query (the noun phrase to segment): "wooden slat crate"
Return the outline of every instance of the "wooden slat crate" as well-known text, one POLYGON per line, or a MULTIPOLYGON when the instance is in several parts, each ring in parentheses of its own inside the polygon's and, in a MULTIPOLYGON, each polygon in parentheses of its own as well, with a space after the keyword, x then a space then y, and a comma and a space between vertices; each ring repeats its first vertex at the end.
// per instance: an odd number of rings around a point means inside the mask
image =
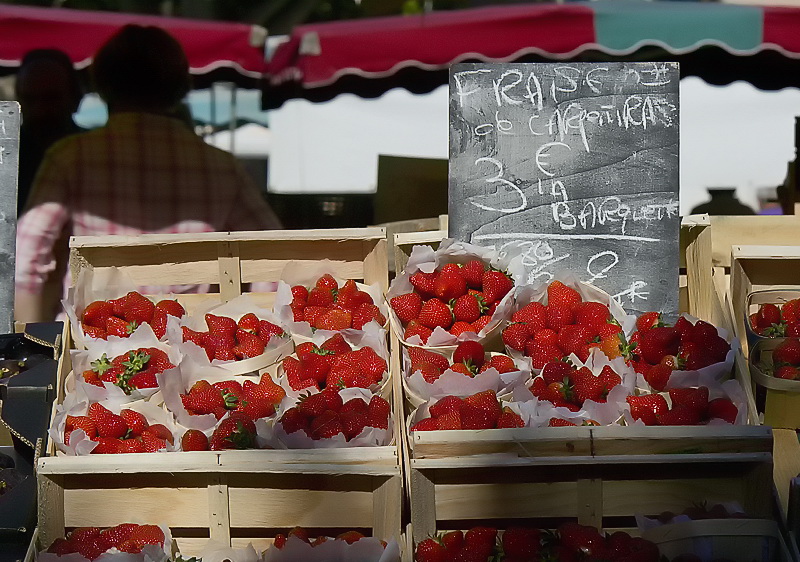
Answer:
MULTIPOLYGON (((398 414, 393 415, 395 438, 393 446, 339 449, 184 452, 127 455, 51 456, 39 460, 39 543, 45 546, 71 528, 88 525, 107 526, 127 521, 167 523, 183 553, 196 554, 209 538, 239 548, 251 541, 257 549, 267 548, 275 534, 299 525, 324 534, 353 528, 384 539, 396 538, 402 546, 403 489, 398 414)), ((72 238, 71 243, 71 266, 74 279, 82 269, 116 267, 125 271, 137 285, 164 285, 209 283, 220 287, 211 297, 223 302, 240 295, 244 283, 277 281, 288 261, 315 263, 329 258, 337 276, 387 287, 388 275, 385 232, 383 228, 322 230, 213 233, 205 235, 146 235, 139 237, 72 238)), ((57 403, 64 400, 63 382, 72 367, 66 360, 61 367, 57 403)), ((263 306, 271 306, 275 295, 251 293, 263 306)), ((392 405, 400 402, 393 381, 392 405)), ((181 300, 190 310, 192 296, 181 300)), ((52 442, 48 452, 55 453, 52 442)))

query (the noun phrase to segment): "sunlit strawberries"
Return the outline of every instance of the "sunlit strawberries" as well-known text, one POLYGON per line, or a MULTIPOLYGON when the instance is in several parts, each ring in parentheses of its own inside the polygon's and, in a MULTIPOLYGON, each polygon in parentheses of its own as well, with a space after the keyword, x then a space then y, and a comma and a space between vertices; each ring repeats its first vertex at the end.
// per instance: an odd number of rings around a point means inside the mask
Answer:
POLYGON ((589 400, 600 403, 606 402, 607 395, 611 390, 622 382, 621 376, 608 365, 604 366, 600 373, 596 375, 587 367, 577 368, 569 363, 560 361, 546 363, 540 375, 534 378, 530 387, 532 394, 541 400, 549 401, 555 406, 562 406, 574 411, 580 410, 583 406, 585 401, 589 400))
POLYGON ((276 408, 285 396, 285 392, 282 387, 274 382, 268 373, 263 373, 258 383, 246 378, 242 384, 237 380, 231 380, 216 382, 212 384, 205 380, 196 381, 186 394, 181 395, 182 404, 189 414, 194 415, 213 414, 218 420, 231 410, 245 414, 252 421, 275 414, 276 408))
POLYGON ((336 333, 319 346, 311 342, 302 343, 296 347, 295 354, 284 358, 282 362, 282 368, 288 384, 293 390, 335 388, 369 388, 380 383, 388 369, 387 358, 381 357, 370 345, 353 349, 341 334, 336 333))
POLYGON ((767 337, 800 336, 800 297, 781 304, 766 303, 759 305, 757 312, 753 313, 749 316, 750 327, 756 334, 767 337))
POLYGON ((348 441, 358 436, 367 428, 388 429, 391 416, 391 405, 382 397, 374 395, 367 401, 357 397, 344 402, 338 392, 331 387, 317 393, 301 396, 297 405, 287 410, 278 422, 286 433, 291 434, 301 430, 313 440, 328 439, 341 434, 348 441))
POLYGON ((76 430, 82 430, 86 437, 96 443, 90 454, 115 454, 155 452, 165 450, 173 440, 170 430, 162 424, 151 423, 142 412, 127 408, 121 409, 120 413, 116 414, 98 402, 93 402, 89 407, 86 416, 67 416, 65 421, 64 438, 64 445, 75 445, 73 438, 76 430))
POLYGON ((295 322, 308 322, 312 328, 336 331, 352 328, 361 330, 369 323, 374 321, 380 326, 385 324, 386 318, 369 293, 360 289, 354 280, 349 279, 340 286, 331 274, 323 274, 310 289, 300 285, 291 286, 293 299, 290 305, 295 322))
POLYGON ((409 364, 409 370, 411 374, 419 372, 427 383, 434 383, 447 369, 471 377, 494 367, 500 374, 519 370, 511 357, 503 354, 492 354, 485 351, 483 345, 474 341, 460 342, 450 362, 445 355, 419 347, 408 347, 409 364))
POLYGON ((244 315, 238 320, 225 316, 208 313, 204 314, 208 329, 204 331, 196 331, 182 325, 183 342, 192 342, 204 349, 209 360, 234 361, 250 359, 262 355, 273 338, 287 338, 288 334, 279 326, 266 320, 261 319, 251 312, 244 315))
POLYGON ((94 560, 111 549, 115 549, 120 552, 139 554, 146 545, 155 545, 163 547, 165 539, 164 532, 157 525, 142 525, 131 523, 123 523, 110 528, 86 527, 76 528, 64 538, 56 538, 48 548, 46 552, 60 556, 76 553, 90 560, 94 560))
POLYGON ((455 336, 468 332, 480 333, 490 321, 498 303, 513 289, 513 280, 504 272, 489 268, 481 259, 471 259, 463 263, 446 263, 430 273, 417 271, 408 277, 413 290, 393 297, 388 301, 402 327, 404 341, 417 335, 424 345, 437 326, 455 336))
POLYGON ((182 317, 185 313, 183 306, 175 300, 167 299, 161 300, 155 303, 135 290, 118 299, 111 299, 107 301, 95 301, 88 304, 80 315, 80 321, 85 335, 91 338, 105 339, 110 335, 121 337, 128 337, 140 324, 149 323, 159 340, 165 336, 166 330, 167 316, 182 317))
POLYGON ((616 358, 622 354, 625 342, 621 327, 613 317, 608 306, 601 302, 584 301, 577 290, 557 280, 550 283, 547 288, 547 303, 533 302, 521 306, 512 316, 502 333, 503 342, 508 350, 514 350, 532 358, 533 368, 540 369, 549 362, 574 354, 583 362, 587 359, 592 348, 598 348, 610 358, 616 358))

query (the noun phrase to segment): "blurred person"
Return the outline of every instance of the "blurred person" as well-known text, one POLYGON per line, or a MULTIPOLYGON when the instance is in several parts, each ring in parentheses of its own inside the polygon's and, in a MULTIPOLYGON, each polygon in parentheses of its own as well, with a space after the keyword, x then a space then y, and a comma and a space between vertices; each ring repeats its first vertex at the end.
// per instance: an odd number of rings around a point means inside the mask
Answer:
POLYGON ((27 53, 23 58, 16 77, 16 98, 20 104, 22 119, 20 130, 20 144, 17 207, 18 216, 22 214, 36 173, 48 148, 57 141, 69 135, 85 131, 74 122, 73 114, 77 112, 84 94, 83 87, 68 55, 58 49, 35 49, 27 53))
MULTIPOLYGON (((52 319, 58 303, 43 303, 42 287, 58 261, 67 261, 67 255, 54 255, 53 246, 62 227, 66 225, 71 235, 136 235, 144 233, 194 233, 237 230, 259 230, 281 228, 281 223, 250 178, 232 155, 207 144, 175 116, 176 109, 191 88, 188 61, 179 43, 161 28, 128 25, 112 36, 96 55, 91 69, 95 88, 108 107, 110 117, 106 126, 61 140, 48 151, 33 186, 29 207, 18 224, 15 314, 18 321, 42 321, 52 319)), ((70 279, 64 278, 64 295, 70 279)))

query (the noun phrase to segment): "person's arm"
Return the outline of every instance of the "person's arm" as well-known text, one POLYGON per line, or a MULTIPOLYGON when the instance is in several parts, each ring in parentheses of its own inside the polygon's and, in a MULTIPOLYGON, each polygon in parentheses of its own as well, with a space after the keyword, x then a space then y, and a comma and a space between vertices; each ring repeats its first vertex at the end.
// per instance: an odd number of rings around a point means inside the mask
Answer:
POLYGON ((266 230, 283 229, 282 223, 259 190, 252 179, 242 168, 237 165, 236 176, 238 197, 226 222, 226 229, 232 231, 266 230))
POLYGON ((53 321, 52 301, 45 302, 44 297, 53 295, 55 291, 45 291, 49 274, 56 269, 56 260, 53 250, 56 243, 68 218, 68 210, 63 202, 66 197, 68 172, 60 163, 59 158, 48 153, 35 180, 27 211, 21 216, 17 226, 15 286, 15 319, 24 322, 53 321))

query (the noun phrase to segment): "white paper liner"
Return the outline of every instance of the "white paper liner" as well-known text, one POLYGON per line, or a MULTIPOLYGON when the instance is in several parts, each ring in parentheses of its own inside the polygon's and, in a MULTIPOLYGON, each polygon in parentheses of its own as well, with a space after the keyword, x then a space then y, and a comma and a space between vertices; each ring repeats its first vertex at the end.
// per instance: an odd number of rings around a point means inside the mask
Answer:
MULTIPOLYGON (((380 383, 369 386, 370 391, 382 393, 385 387, 390 384, 390 380, 388 368, 390 364, 390 355, 387 340, 387 331, 375 322, 370 322, 361 330, 349 329, 340 331, 316 330, 312 337, 306 339, 319 347, 326 341, 338 333, 342 335, 346 342, 355 350, 368 346, 374 350, 376 354, 385 360, 387 364, 387 370, 383 374, 380 383)), ((296 399, 301 395, 310 392, 318 392, 316 388, 308 387, 298 390, 292 389, 288 382, 281 363, 276 369, 278 382, 285 390, 288 396, 296 399)))
MULTIPOLYGON (((48 432, 59 452, 59 456, 63 454, 69 456, 81 456, 91 454, 98 442, 88 438, 83 430, 77 429, 70 434, 70 445, 64 445, 64 432, 67 415, 74 416, 86 416, 90 403, 82 394, 77 392, 67 396, 62 405, 57 405, 50 428, 48 432)), ((180 437, 182 433, 175 423, 171 415, 161 407, 150 401, 140 400, 135 402, 122 402, 105 401, 99 402, 115 414, 119 414, 122 409, 128 409, 136 411, 144 415, 150 425, 162 424, 172 433, 173 443, 166 442, 166 451, 175 451, 180 449, 180 437)))
MULTIPOLYGON (((483 247, 447 238, 442 241, 438 249, 434 251, 430 246, 420 245, 414 246, 404 271, 394 278, 386 295, 387 304, 393 297, 412 292, 414 288, 409 279, 412 274, 418 271, 429 273, 448 263, 465 263, 473 259, 480 259, 495 268, 507 271, 516 285, 525 277, 521 254, 513 252, 505 252, 499 253, 492 248, 483 247)), ((499 303, 488 324, 477 335, 473 332, 466 332, 456 337, 440 327, 436 327, 426 343, 417 336, 413 336, 407 340, 404 339, 404 329, 400 320, 392 308, 388 305, 389 321, 393 332, 401 342, 407 345, 432 347, 453 346, 461 341, 472 340, 485 340, 497 334, 511 314, 513 305, 513 288, 499 303)))
MULTIPOLYGON (((234 375, 222 367, 211 365, 207 360, 204 365, 200 357, 207 357, 204 350, 195 344, 187 344, 183 348, 186 353, 177 370, 179 376, 162 377, 162 375, 157 375, 166 407, 175 417, 176 423, 183 429, 195 429, 205 432, 216 427, 224 417, 219 420, 212 414, 192 415, 184 407, 180 395, 186 394, 195 383, 201 380, 205 380, 212 384, 225 381, 235 380, 241 383, 248 379, 257 384, 260 380, 262 375, 234 375)), ((276 377, 271 373, 274 383, 276 377)))
MULTIPOLYGON (((121 552, 114 547, 94 560, 94 562, 166 562, 171 559, 171 549, 172 539, 169 527, 165 525, 158 525, 164 534, 165 538, 163 548, 157 545, 146 545, 142 548, 142 552, 137 554, 121 552)), ((91 562, 87 558, 77 553, 60 556, 60 557, 55 554, 44 552, 40 552, 36 555, 35 562, 91 562)), ((132 521, 128 523, 146 524, 142 522, 132 521)))
MULTIPOLYGON (((675 381, 670 377, 669 389, 682 388, 694 388, 704 386, 709 389, 709 402, 717 398, 729 398, 737 408, 738 412, 734 425, 744 425, 748 423, 748 404, 746 395, 738 380, 732 379, 721 382, 710 372, 704 372, 699 371, 685 371, 680 378, 675 381)), ((648 384, 641 375, 637 375, 637 389, 639 394, 652 394, 659 393, 648 384)), ((626 425, 646 425, 640 420, 634 420, 630 413, 630 406, 626 403, 621 406, 626 425)), ((711 419, 704 425, 729 425, 726 421, 719 419, 711 419)), ((670 408, 672 404, 668 392, 661 392, 670 408)))
MULTIPOLYGON (((277 416, 273 426, 273 434, 266 440, 266 445, 275 449, 302 449, 385 446, 391 444, 393 438, 392 415, 391 410, 386 429, 367 427, 358 435, 347 441, 344 434, 340 433, 331 438, 315 440, 310 437, 302 429, 287 435, 277 416)), ((368 404, 373 395, 368 389, 354 388, 346 388, 338 391, 344 403, 353 398, 359 398, 368 404)))
MULTIPOLYGON (((165 351, 171 363, 176 366, 181 362, 182 356, 180 350, 165 343, 160 342, 149 325, 144 324, 128 338, 111 337, 107 340, 87 339, 87 345, 85 350, 71 350, 70 354, 73 366, 74 382, 76 388, 80 387, 89 399, 93 402, 107 400, 120 403, 152 398, 159 391, 159 387, 133 390, 129 396, 119 387, 112 383, 104 382, 102 388, 86 382, 83 378, 82 373, 91 369, 91 362, 97 360, 105 353, 109 361, 128 352, 136 349, 153 347, 165 351)), ((176 369, 168 369, 163 373, 167 376, 175 374, 176 369)))
POLYGON ((282 328, 287 336, 272 336, 266 346, 264 353, 257 357, 233 361, 209 360, 207 354, 203 351, 203 356, 192 354, 193 358, 200 363, 222 368, 226 370, 233 375, 240 375, 258 372, 279 361, 293 351, 293 345, 286 324, 270 311, 261 307, 247 294, 243 294, 223 304, 209 303, 205 306, 197 308, 191 315, 184 316, 181 320, 168 316, 167 327, 167 341, 174 345, 185 355, 188 347, 203 349, 193 342, 183 342, 183 336, 181 328, 185 326, 196 331, 207 331, 208 327, 205 320, 206 313, 232 318, 237 321, 246 314, 251 312, 261 320, 266 320, 282 328))
POLYGON ((365 537, 350 544, 343 540, 335 540, 331 538, 316 546, 314 546, 293 535, 288 537, 285 545, 280 549, 272 546, 264 552, 263 562, 400 562, 400 549, 396 540, 390 539, 384 548, 379 539, 374 537, 365 537))
MULTIPOLYGON (((346 281, 335 273, 334 262, 326 259, 312 264, 292 261, 286 264, 281 274, 273 307, 276 314, 283 324, 287 326, 293 337, 300 336, 310 339, 315 331, 307 321, 295 322, 293 313, 290 307, 293 298, 291 287, 299 284, 309 289, 313 288, 319 278, 326 274, 332 275, 340 288, 346 281)), ((367 292, 372 298, 373 302, 380 310, 384 317, 387 317, 387 306, 384 300, 383 291, 379 284, 368 285, 360 282, 355 282, 358 289, 367 292)), ((366 325, 372 324, 379 325, 374 320, 366 325)))
POLYGON ((210 539, 203 548, 198 556, 202 562, 260 562, 261 559, 251 542, 245 548, 233 548, 227 545, 222 544, 210 539))
MULTIPOLYGON (((432 398, 439 398, 449 395, 464 397, 486 390, 492 390, 502 399, 511 397, 515 387, 522 385, 530 378, 531 372, 530 358, 513 358, 518 370, 500 374, 495 368, 490 368, 471 377, 447 368, 434 383, 427 383, 420 371, 411 372, 410 363, 407 348, 402 349, 403 357, 403 385, 406 391, 406 396, 412 406, 416 407, 432 398)), ((493 351, 490 355, 499 355, 493 351)))

